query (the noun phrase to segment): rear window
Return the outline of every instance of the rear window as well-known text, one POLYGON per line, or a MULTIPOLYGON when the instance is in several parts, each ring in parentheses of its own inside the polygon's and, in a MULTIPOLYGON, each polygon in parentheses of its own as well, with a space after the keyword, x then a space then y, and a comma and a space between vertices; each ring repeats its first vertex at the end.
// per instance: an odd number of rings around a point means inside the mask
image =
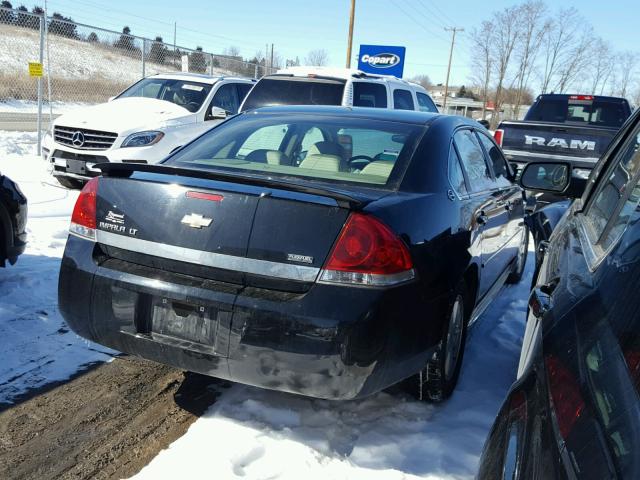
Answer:
POLYGON ((534 104, 526 116, 526 120, 559 123, 566 123, 610 127, 620 127, 630 115, 629 107, 621 101, 595 98, 591 100, 572 99, 568 97, 560 98, 543 98, 534 104))
POLYGON ((353 106, 361 107, 380 108, 387 108, 387 88, 383 85, 370 82, 353 82, 353 106))
POLYGON ((300 78, 283 77, 285 78, 266 78, 259 81, 249 93, 242 108, 243 111, 267 106, 286 105, 341 105, 344 91, 345 82, 340 80, 300 78))
POLYGON ((201 137, 167 160, 165 164, 183 167, 273 177, 319 181, 330 183, 365 184, 384 188, 397 188, 424 128, 416 125, 367 119, 302 115, 261 114, 257 115, 244 115, 228 121, 201 137))

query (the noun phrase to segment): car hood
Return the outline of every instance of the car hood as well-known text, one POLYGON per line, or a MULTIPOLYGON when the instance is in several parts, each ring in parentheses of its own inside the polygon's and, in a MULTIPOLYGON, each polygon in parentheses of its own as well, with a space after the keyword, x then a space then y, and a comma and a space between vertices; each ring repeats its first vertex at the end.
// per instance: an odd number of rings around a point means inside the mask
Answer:
POLYGON ((109 102, 76 110, 61 116, 55 120, 54 125, 82 128, 114 132, 121 134, 137 131, 163 128, 196 122, 196 115, 184 108, 168 101, 137 97, 115 99, 109 102))

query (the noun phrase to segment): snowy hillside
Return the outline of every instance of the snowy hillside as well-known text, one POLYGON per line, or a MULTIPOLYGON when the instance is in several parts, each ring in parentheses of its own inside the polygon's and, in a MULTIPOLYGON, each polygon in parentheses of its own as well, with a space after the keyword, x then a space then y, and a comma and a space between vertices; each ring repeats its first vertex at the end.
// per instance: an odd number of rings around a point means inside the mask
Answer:
MULTIPOLYGON (((134 58, 115 48, 103 45, 76 40, 54 35, 49 35, 49 46, 52 77, 85 79, 90 78, 96 78, 118 82, 132 83, 142 76, 142 63, 140 58, 134 58)), ((26 73, 28 62, 38 61, 39 39, 39 31, 5 25, 0 28, 0 70, 1 74, 26 73)), ((147 62, 145 68, 146 75, 176 70, 169 65, 163 65, 147 62)), ((214 68, 214 74, 229 75, 229 71, 214 68)))

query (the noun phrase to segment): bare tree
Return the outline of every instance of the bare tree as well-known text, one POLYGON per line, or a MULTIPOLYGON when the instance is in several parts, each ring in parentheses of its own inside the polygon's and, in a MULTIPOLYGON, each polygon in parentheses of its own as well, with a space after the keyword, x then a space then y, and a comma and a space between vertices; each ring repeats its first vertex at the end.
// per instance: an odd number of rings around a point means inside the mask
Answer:
POLYGON ((227 48, 223 50, 223 55, 231 57, 240 57, 240 49, 237 47, 232 45, 227 48))
POLYGON ((470 33, 470 37, 472 42, 471 47, 472 68, 473 76, 472 81, 478 85, 483 103, 482 114, 482 120, 486 119, 486 106, 489 99, 489 88, 494 61, 493 52, 492 33, 494 29, 493 23, 489 21, 483 21, 480 27, 472 29, 470 33))
POLYGON ((550 23, 545 17, 547 10, 546 5, 540 0, 529 0, 520 6, 519 11, 522 32, 516 50, 516 56, 518 63, 516 82, 516 92, 514 116, 517 118, 524 94, 529 82, 531 73, 536 63, 537 58, 542 45, 542 41, 547 32, 550 27, 550 23))
POLYGON ((567 9, 562 9, 557 12, 549 23, 547 31, 543 38, 543 46, 545 58, 541 89, 542 93, 546 93, 552 85, 553 78, 557 76, 558 72, 570 57, 576 40, 579 35, 579 28, 584 25, 584 20, 574 7, 567 9))
POLYGON ((329 59, 328 52, 323 49, 316 49, 309 52, 305 59, 305 64, 312 66, 327 66, 329 59))
POLYGON ((618 88, 611 93, 622 97, 626 97, 630 89, 632 81, 636 76, 639 57, 638 52, 626 51, 619 54, 616 59, 616 65, 617 67, 616 71, 617 81, 612 81, 611 83, 618 88))
POLYGON ((592 62, 592 72, 591 93, 595 95, 603 92, 613 67, 613 56, 610 44, 601 38, 597 38, 592 44, 590 55, 592 62))
POLYGON ((555 82, 553 90, 557 92, 565 92, 574 84, 577 79, 586 80, 587 70, 593 61, 591 47, 595 34, 589 25, 581 36, 573 38, 572 43, 568 45, 562 61, 558 66, 555 77, 555 82))
POLYGON ((422 75, 417 75, 408 80, 412 82, 419 84, 427 90, 431 88, 433 85, 429 76, 425 74, 420 74, 422 75))
POLYGON ((633 91, 630 95, 630 99, 632 104, 637 108, 640 108, 640 80, 636 85, 633 91))
MULTIPOLYGON (((519 26, 520 18, 520 7, 512 6, 501 11, 494 13, 492 22, 495 27, 492 33, 491 39, 495 47, 495 70, 497 82, 494 104, 495 112, 499 114, 502 104, 502 95, 513 54, 515 46, 521 33, 519 26)), ((491 122, 491 127, 495 129, 498 119, 498 115, 493 115, 491 122)))

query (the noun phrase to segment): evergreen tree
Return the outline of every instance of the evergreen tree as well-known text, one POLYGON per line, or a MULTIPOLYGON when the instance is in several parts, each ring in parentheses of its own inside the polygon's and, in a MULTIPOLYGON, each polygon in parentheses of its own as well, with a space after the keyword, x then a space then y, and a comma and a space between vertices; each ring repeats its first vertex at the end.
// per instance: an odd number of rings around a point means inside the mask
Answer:
POLYGON ((206 72, 207 64, 206 59, 201 46, 196 47, 196 51, 191 53, 189 57, 189 70, 196 72, 206 72))
POLYGON ((163 43, 163 37, 157 36, 151 46, 148 56, 149 61, 155 63, 160 64, 164 64, 166 60, 167 52, 167 47, 163 43))
MULTIPOLYGON (((4 10, 0 10, 0 23, 5 23, 10 24, 15 23, 16 18, 12 11, 4 10)), ((13 8, 11 3, 7 0, 3 0, 0 4, 1 8, 11 9, 13 8)))

